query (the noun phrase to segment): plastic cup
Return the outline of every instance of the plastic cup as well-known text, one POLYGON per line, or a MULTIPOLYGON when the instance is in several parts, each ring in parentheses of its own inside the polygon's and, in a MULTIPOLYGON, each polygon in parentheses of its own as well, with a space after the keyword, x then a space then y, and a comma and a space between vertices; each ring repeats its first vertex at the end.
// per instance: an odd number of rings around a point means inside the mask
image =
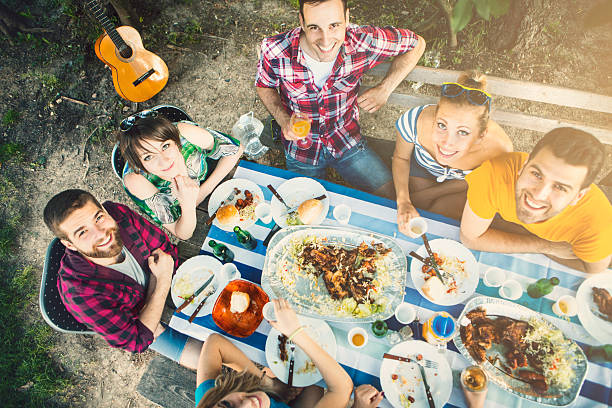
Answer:
POLYGON ((259 204, 258 204, 255 209, 255 214, 263 223, 267 224, 271 222, 272 220, 272 212, 270 204, 263 202, 259 204))
POLYGON ((359 349, 365 347, 368 341, 368 334, 366 330, 361 327, 355 327, 349 331, 347 336, 348 342, 352 347, 359 349))
POLYGON ((428 228, 427 220, 422 217, 415 217, 410 219, 408 226, 408 235, 413 238, 417 238, 421 236, 427 232, 428 228))
POLYGON ((221 281, 226 283, 232 280, 238 279, 240 277, 240 273, 237 268, 235 264, 231 263, 225 263, 220 270, 219 275, 221 281))
POLYGON ((269 321, 276 321, 276 317, 274 308, 274 304, 271 302, 267 302, 262 309, 262 313, 264 318, 269 321))
POLYGON ((416 310, 413 305, 408 303, 404 302, 398 305, 395 310, 395 317, 399 323, 406 325, 410 323, 415 320, 416 314, 416 310))
POLYGON ((334 208, 333 213, 334 218, 341 224, 347 225, 349 221, 352 211, 350 207, 348 205, 344 204, 340 204, 334 208))
POLYGON ((555 314, 562 317, 565 316, 569 317, 573 316, 577 314, 577 301, 573 296, 569 295, 562 296, 553 304, 552 309, 555 314))
POLYGON ((499 295, 504 298, 510 300, 514 300, 518 299, 522 296, 523 290, 522 285, 518 281, 511 279, 504 281, 499 290, 499 295))
POLYGON ((491 287, 499 287, 503 284, 506 279, 506 272, 500 268, 494 267, 489 267, 485 273, 483 278, 483 282, 486 286, 491 287))

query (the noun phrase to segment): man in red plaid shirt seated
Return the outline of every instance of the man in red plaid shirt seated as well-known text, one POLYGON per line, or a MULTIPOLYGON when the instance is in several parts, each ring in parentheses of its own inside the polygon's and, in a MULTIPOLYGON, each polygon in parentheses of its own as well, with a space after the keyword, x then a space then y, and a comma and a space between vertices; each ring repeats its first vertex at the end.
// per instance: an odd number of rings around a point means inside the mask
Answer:
POLYGON ((287 168, 310 177, 324 178, 326 167, 334 167, 345 180, 355 187, 382 195, 393 197, 394 193, 391 174, 380 158, 367 147, 360 131, 358 106, 369 112, 374 112, 384 105, 392 92, 414 67, 425 49, 425 43, 422 38, 409 30, 390 27, 357 26, 349 24, 349 11, 344 0, 300 0, 299 27, 263 40, 256 79, 257 93, 280 127, 282 132, 287 168), (310 119, 313 143, 309 148, 301 149, 296 142, 299 138, 291 129, 290 119, 293 112, 305 113, 310 119), (358 96, 361 75, 390 57, 395 57, 387 74, 381 83, 358 96))
POLYGON ((161 324, 160 320, 177 262, 177 250, 164 232, 124 205, 107 201, 102 206, 89 192, 74 189, 61 192, 50 200, 44 210, 44 222, 66 247, 58 275, 58 290, 67 309, 75 318, 102 336, 111 346, 134 352, 141 352, 150 348, 188 367, 196 368, 201 342, 187 337, 161 324))

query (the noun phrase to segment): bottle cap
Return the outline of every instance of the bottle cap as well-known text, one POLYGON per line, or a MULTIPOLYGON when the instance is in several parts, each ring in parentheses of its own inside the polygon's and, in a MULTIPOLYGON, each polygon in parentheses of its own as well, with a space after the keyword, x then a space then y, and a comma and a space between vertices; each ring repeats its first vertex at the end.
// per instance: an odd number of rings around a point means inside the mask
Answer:
POLYGON ((434 334, 439 337, 443 338, 447 338, 451 336, 455 331, 455 323, 452 317, 444 316, 440 315, 435 317, 432 323, 432 329, 434 334))

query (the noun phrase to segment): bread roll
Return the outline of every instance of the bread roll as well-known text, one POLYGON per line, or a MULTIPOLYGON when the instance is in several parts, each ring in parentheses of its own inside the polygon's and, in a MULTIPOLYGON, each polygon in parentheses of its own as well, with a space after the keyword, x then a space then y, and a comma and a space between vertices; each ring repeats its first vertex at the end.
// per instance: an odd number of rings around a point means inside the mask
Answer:
POLYGON ((221 207, 217 210, 216 217, 219 222, 224 225, 229 225, 234 226, 238 224, 240 220, 239 214, 237 208, 232 204, 221 207))
POLYGON ((304 224, 310 224, 316 221, 320 215, 323 209, 323 204, 318 200, 314 199, 310 199, 303 202, 298 208, 297 212, 301 222, 304 224))
POLYGON ((446 290, 445 286, 437 276, 433 276, 427 280, 421 289, 428 298, 433 301, 438 300, 445 294, 446 290))
POLYGON ((250 304, 250 296, 246 293, 238 291, 232 292, 230 303, 230 312, 235 313, 242 313, 247 310, 250 304))

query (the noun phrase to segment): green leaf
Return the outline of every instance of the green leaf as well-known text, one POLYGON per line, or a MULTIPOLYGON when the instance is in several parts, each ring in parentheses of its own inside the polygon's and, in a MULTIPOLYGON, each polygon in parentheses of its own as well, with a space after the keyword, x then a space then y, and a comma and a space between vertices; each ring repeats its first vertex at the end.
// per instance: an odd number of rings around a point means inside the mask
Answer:
POLYGON ((488 21, 490 17, 490 13, 491 9, 490 7, 491 3, 491 0, 472 0, 476 8, 476 10, 479 16, 488 21))
POLYGON ((510 0, 489 0, 490 7, 490 11, 493 16, 493 17, 497 18, 507 13, 509 9, 510 4, 510 0))
POLYGON ((451 17, 451 28, 454 33, 461 31, 470 21, 472 17, 473 11, 473 7, 472 0, 458 0, 453 9, 451 17))

